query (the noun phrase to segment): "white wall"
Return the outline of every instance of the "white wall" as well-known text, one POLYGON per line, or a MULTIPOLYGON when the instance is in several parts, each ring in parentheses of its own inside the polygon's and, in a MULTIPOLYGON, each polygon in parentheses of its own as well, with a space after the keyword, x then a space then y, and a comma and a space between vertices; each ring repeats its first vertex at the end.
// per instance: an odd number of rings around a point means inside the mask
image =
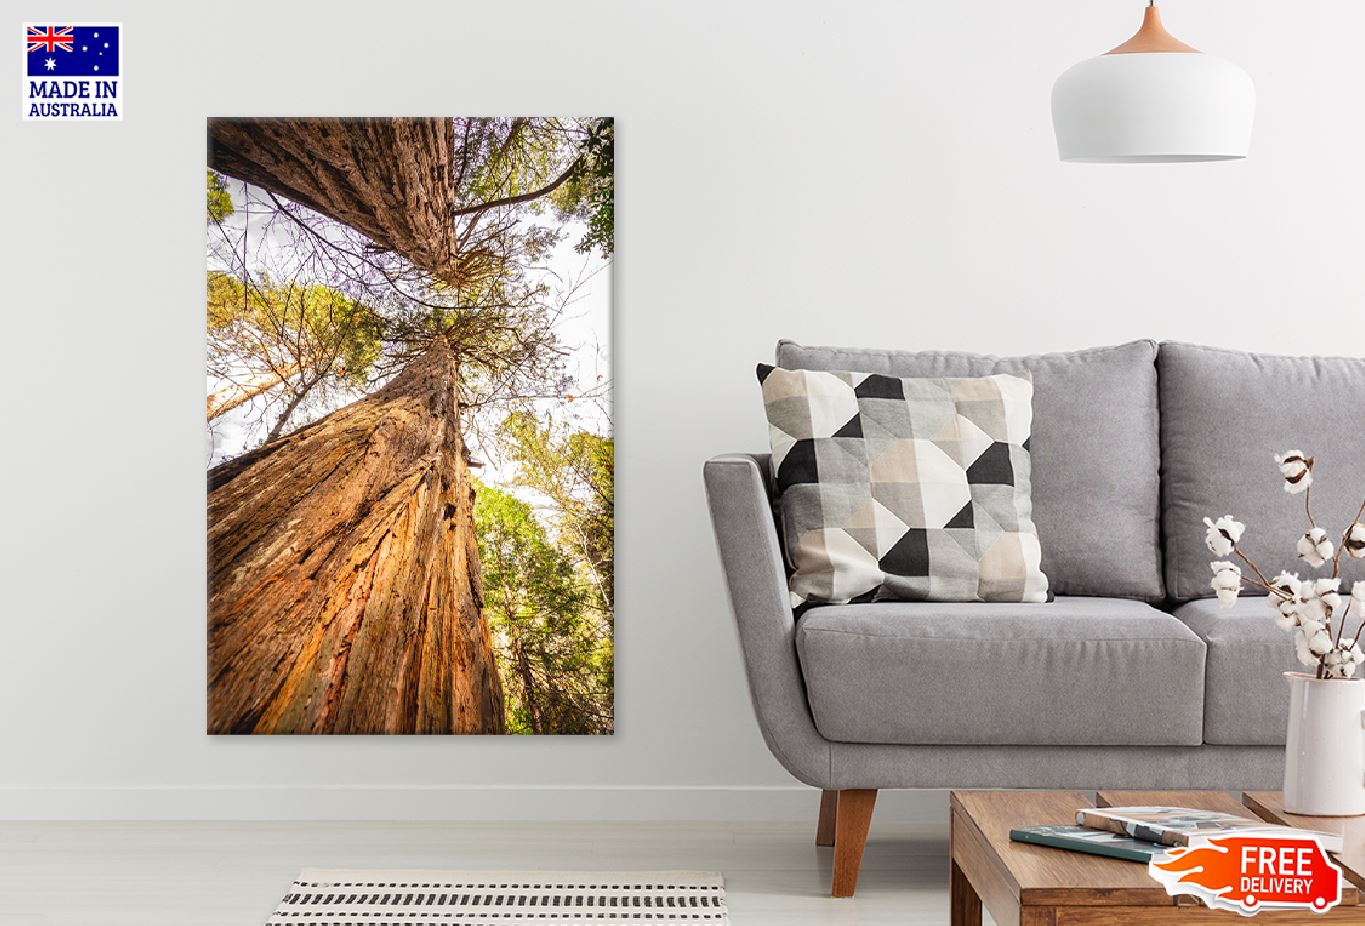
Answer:
MULTIPOLYGON (((0 816, 541 815, 705 815, 806 813, 813 805, 764 751, 750 712, 702 501, 700 464, 710 453, 762 447, 766 437, 753 367, 781 336, 814 342, 1027 353, 1154 337, 1290 352, 1365 353, 1361 244, 1365 4, 1255 0, 1168 0, 1165 20, 1178 37, 1247 67, 1261 92, 1253 156, 1243 163, 1118 168, 1057 163, 1048 114, 1049 85, 1064 67, 1125 39, 1138 23, 1142 2, 696 2, 263 3, 156 5, 33 1, 25 17, 124 18, 126 121, 116 126, 20 124, 18 80, 0 136, 6 172, 4 339, 3 521, 0 525, 0 816), (615 277, 619 499, 618 734, 612 738, 212 738, 204 735, 205 620, 202 401, 202 173, 206 115, 606 113, 619 117, 618 253, 615 277)), ((942 814, 937 796, 900 802, 906 813, 942 814)))

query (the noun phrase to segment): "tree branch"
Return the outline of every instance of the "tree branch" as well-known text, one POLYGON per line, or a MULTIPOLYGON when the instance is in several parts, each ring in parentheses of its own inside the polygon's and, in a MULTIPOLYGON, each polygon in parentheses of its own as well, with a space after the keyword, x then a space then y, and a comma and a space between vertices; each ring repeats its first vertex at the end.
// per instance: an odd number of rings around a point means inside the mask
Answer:
POLYGON ((581 154, 568 168, 546 186, 523 194, 494 200, 469 206, 456 208, 451 213, 452 217, 475 215, 492 209, 529 202, 553 192, 569 179, 582 165, 583 159, 581 154))

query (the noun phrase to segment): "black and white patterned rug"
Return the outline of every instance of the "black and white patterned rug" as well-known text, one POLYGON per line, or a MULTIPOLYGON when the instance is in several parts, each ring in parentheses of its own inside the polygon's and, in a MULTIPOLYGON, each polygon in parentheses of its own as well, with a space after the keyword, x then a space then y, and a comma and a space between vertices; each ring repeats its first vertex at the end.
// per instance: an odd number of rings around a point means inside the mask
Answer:
POLYGON ((477 926, 510 926, 533 922, 546 926, 606 926, 666 922, 723 925, 729 924, 723 878, 719 872, 685 871, 636 872, 380 871, 305 869, 267 922, 272 926, 477 926))

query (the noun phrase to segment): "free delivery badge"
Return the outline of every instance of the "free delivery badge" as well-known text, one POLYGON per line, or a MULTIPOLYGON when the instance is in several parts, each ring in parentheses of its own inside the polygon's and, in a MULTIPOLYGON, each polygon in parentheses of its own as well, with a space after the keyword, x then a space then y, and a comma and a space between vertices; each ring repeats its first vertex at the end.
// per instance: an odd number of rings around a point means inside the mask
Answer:
POLYGON ((1246 837, 1197 838, 1187 847, 1174 847, 1151 859, 1148 871, 1171 895, 1190 894, 1212 909, 1232 910, 1249 917, 1264 909, 1304 909, 1323 914, 1341 902, 1341 872, 1314 838, 1246 837))

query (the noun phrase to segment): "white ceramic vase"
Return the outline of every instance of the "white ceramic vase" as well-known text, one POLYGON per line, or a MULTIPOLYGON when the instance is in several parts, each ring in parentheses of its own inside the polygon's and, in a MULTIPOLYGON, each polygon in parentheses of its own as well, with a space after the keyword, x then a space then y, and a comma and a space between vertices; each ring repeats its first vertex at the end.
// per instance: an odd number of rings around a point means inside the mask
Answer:
POLYGON ((1320 816, 1351 816, 1365 814, 1365 679, 1320 679, 1299 672, 1286 672, 1291 686, 1284 786, 1284 807, 1290 813, 1320 816))

